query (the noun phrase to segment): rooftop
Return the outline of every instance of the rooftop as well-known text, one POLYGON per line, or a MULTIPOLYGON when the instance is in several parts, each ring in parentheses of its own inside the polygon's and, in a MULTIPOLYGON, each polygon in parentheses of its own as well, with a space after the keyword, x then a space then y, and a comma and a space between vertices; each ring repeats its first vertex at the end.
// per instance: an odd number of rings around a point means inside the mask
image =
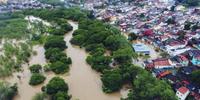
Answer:
POLYGON ((135 51, 138 52, 150 51, 149 47, 146 45, 142 43, 138 43, 140 44, 134 44, 132 45, 135 51))
POLYGON ((188 91, 189 91, 189 89, 185 87, 181 87, 177 90, 181 93, 184 94, 188 91))

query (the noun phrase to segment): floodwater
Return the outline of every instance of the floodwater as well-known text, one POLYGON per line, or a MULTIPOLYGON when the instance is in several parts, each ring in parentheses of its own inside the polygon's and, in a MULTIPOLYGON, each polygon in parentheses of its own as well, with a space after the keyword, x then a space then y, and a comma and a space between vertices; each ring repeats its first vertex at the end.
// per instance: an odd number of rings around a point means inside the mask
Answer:
MULTIPOLYGON (((65 40, 67 43, 68 48, 67 51, 68 56, 71 57, 73 63, 72 64, 71 69, 70 67, 69 77, 67 77, 67 81, 69 86, 69 93, 73 95, 72 100, 111 100, 120 100, 121 95, 120 94, 120 93, 107 94, 103 93, 102 88, 101 89, 102 84, 100 79, 100 75, 98 73, 91 69, 91 68, 85 61, 87 54, 84 49, 80 49, 79 47, 73 46, 69 43, 69 42, 72 37, 72 35, 73 31, 65 35, 65 40)), ((70 21, 69 22, 74 28, 75 31, 78 27, 78 24, 70 21)))
MULTIPOLYGON (((32 100, 32 97, 37 93, 41 91, 41 87, 43 86, 42 84, 37 86, 31 86, 30 87, 29 82, 31 75, 31 73, 30 72, 27 64, 24 64, 22 67, 22 71, 20 72, 15 72, 13 75, 13 76, 6 78, 6 82, 7 81, 12 84, 17 83, 18 85, 18 95, 13 99, 16 100, 32 100), (19 76, 21 76, 21 79, 20 80, 16 77, 19 76)), ((29 63, 30 61, 30 65, 37 64, 45 65, 46 63, 45 57, 44 55, 44 51, 45 51, 43 47, 44 46, 41 46, 37 45, 33 47, 33 50, 37 52, 37 55, 31 57, 29 63)), ((47 80, 49 80, 51 77, 48 76, 47 80)), ((47 76, 46 74, 45 76, 47 76)))
MULTIPOLYGON (((127 94, 123 88, 120 92, 109 94, 107 94, 103 93, 102 88, 102 84, 100 78, 100 74, 91 69, 91 68, 85 61, 87 54, 84 49, 80 49, 79 47, 73 46, 69 43, 69 42, 72 37, 72 32, 78 28, 78 24, 74 22, 69 21, 69 22, 74 28, 74 30, 65 35, 65 40, 67 44, 68 48, 66 51, 67 55, 71 58, 73 63, 71 65, 69 73, 59 76, 61 77, 68 83, 69 87, 69 92, 72 96, 72 100, 120 100, 120 97, 125 95, 127 94)), ((30 86, 29 83, 28 84, 31 74, 26 63, 22 66, 23 72, 17 72, 13 74, 14 75, 5 79, 5 80, 12 84, 17 83, 18 83, 18 95, 13 99, 16 100, 32 100, 32 97, 37 93, 41 92, 41 87, 46 84, 47 84, 50 79, 56 76, 55 74, 51 72, 45 73, 43 74, 47 77, 44 83, 40 85, 36 86, 30 86), (20 80, 16 77, 19 75, 21 76, 21 80, 20 80)), ((37 55, 32 56, 29 63, 30 65, 37 64, 45 65, 46 63, 45 55, 44 54, 45 50, 43 46, 37 45, 33 47, 33 50, 37 52, 37 55)))

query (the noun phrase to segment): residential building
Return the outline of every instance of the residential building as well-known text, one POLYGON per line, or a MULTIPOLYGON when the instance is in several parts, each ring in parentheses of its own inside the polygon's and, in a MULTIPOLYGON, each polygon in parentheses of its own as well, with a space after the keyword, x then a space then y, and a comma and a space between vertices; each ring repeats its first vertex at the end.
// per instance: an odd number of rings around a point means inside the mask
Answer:
POLYGON ((188 88, 185 87, 181 87, 177 90, 176 95, 177 96, 179 100, 185 100, 187 96, 188 96, 190 92, 188 88))

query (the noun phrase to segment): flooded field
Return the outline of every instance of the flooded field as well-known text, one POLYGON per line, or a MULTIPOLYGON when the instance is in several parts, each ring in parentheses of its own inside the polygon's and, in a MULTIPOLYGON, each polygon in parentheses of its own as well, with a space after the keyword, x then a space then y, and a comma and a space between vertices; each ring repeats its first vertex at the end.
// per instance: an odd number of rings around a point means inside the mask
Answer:
MULTIPOLYGON (((73 31, 65 35, 65 40, 67 44, 68 48, 66 51, 67 55, 72 58, 73 63, 71 65, 69 73, 59 76, 61 77, 68 83, 69 87, 69 92, 72 96, 72 100, 120 100, 120 97, 125 94, 125 90, 121 89, 121 93, 119 92, 111 94, 107 94, 103 93, 102 88, 102 84, 100 78, 100 74, 91 69, 91 68, 85 61, 87 54, 84 49, 74 46, 72 46, 69 42, 72 37, 72 35, 73 31)), ((5 79, 7 81, 12 84, 17 83, 19 92, 17 96, 13 99, 16 100, 31 100, 34 95, 39 92, 41 92, 41 87, 46 84, 47 84, 50 79, 55 76, 56 76, 53 72, 45 73, 44 74, 46 77, 45 83, 37 86, 30 86, 29 84, 29 80, 31 76, 31 74, 28 67, 28 64, 24 64, 22 68, 23 72, 15 72, 12 76, 5 79), (19 75, 21 76, 21 80, 20 80, 16 77, 19 75)), ((45 55, 44 54, 45 50, 43 46, 37 45, 33 47, 33 51, 37 51, 37 55, 32 56, 30 59, 29 63, 30 65, 37 64, 45 65, 46 63, 45 55)), ((78 27, 78 24, 73 22, 69 22, 74 28, 75 31, 78 27)))

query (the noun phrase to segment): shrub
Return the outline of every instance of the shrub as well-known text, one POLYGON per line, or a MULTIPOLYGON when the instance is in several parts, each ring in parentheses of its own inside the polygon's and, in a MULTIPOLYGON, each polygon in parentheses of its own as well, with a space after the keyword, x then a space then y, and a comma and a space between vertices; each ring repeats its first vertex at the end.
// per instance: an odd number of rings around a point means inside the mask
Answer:
POLYGON ((60 36, 49 36, 47 39, 47 40, 44 46, 46 48, 44 49, 54 48, 58 48, 62 50, 66 49, 67 48, 66 43, 64 40, 64 37, 60 36))
POLYGON ((51 70, 57 74, 61 74, 67 72, 69 70, 69 66, 60 61, 57 61, 53 63, 50 65, 51 70))
POLYGON ((42 70, 42 66, 38 64, 34 64, 36 65, 32 65, 29 69, 30 69, 31 73, 38 73, 42 70))
POLYGON ((59 92, 67 92, 68 90, 68 85, 62 78, 58 77, 55 77, 51 79, 47 85, 46 84, 45 91, 46 93, 51 95, 54 94, 58 93, 59 92))
POLYGON ((30 81, 29 82, 30 85, 37 85, 43 83, 45 80, 46 79, 45 76, 41 75, 43 74, 34 73, 31 77, 30 81))
POLYGON ((53 100, 70 100, 71 97, 69 96, 67 92, 60 92, 56 93, 53 97, 53 100))

